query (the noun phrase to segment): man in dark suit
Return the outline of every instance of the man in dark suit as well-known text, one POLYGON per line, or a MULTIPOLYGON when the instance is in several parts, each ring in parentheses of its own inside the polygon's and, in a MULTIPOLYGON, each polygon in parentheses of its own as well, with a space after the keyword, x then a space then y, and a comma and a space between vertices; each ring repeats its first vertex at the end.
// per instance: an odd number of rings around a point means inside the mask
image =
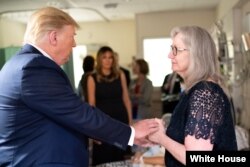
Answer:
POLYGON ((60 66, 67 62, 72 48, 76 45, 74 39, 75 33, 75 29, 79 27, 77 23, 66 13, 61 10, 52 7, 48 7, 37 11, 32 16, 27 26, 24 41, 26 43, 17 55, 13 56, 4 66, 1 71, 0 78, 0 167, 7 167, 84 167, 88 167, 87 136, 116 146, 125 150, 128 145, 138 144, 143 145, 148 143, 146 136, 159 129, 157 121, 151 120, 145 120, 132 125, 131 127, 112 119, 95 108, 90 106, 82 101, 74 92, 66 75, 60 66))

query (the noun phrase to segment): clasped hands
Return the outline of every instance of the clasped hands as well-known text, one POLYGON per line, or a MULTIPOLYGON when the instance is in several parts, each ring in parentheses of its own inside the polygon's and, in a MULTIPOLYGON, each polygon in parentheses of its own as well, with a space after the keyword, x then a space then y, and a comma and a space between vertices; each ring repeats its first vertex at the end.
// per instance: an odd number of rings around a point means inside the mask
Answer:
POLYGON ((152 146, 156 144, 160 144, 161 142, 162 137, 165 135, 165 131, 163 123, 164 122, 160 119, 155 118, 153 119, 149 119, 141 120, 137 122, 132 125, 135 130, 135 135, 134 144, 139 145, 143 147, 147 147, 152 146))

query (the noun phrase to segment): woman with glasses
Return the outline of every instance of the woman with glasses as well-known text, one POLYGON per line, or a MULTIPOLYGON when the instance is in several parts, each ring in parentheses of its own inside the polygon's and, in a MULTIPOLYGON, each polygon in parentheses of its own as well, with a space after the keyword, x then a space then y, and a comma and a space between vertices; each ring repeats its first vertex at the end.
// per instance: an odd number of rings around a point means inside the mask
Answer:
POLYGON ((182 166, 186 165, 186 151, 209 151, 232 150, 237 150, 236 140, 233 121, 230 109, 230 104, 226 89, 223 83, 223 80, 219 73, 218 58, 216 54, 216 47, 214 42, 209 33, 202 28, 195 26, 187 26, 183 27, 176 27, 171 31, 171 35, 173 42, 171 48, 172 50, 167 57, 170 58, 172 63, 172 70, 177 73, 183 78, 185 86, 185 91, 182 93, 181 98, 172 115, 170 123, 165 133, 164 127, 149 138, 154 142, 158 143, 166 148, 165 159, 166 166, 171 167, 182 166))

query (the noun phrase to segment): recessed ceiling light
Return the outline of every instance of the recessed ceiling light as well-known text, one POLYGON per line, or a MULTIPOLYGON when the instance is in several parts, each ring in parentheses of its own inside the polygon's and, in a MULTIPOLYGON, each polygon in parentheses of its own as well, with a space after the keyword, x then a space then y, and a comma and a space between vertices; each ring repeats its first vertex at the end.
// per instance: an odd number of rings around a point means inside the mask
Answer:
POLYGON ((105 6, 104 7, 107 9, 116 8, 118 5, 118 3, 107 3, 103 5, 105 6))

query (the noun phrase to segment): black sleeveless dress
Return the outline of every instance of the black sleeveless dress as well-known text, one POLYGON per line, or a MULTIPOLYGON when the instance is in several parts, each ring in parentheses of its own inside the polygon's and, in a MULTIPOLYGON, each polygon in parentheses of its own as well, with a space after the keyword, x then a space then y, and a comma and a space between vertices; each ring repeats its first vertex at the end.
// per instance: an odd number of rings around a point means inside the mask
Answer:
MULTIPOLYGON (((181 98, 172 115, 171 120, 166 132, 167 135, 174 140, 184 145, 184 140, 185 136, 189 135, 194 136, 198 139, 200 138, 205 139, 210 139, 212 144, 214 144, 213 151, 237 151, 237 145, 235 131, 230 107, 230 103, 228 98, 223 91, 220 86, 212 82, 203 81, 198 83, 189 90, 188 93, 182 93, 181 98)), ((185 165, 183 165, 171 155, 171 153, 166 150, 165 155, 165 162, 167 167, 181 167, 185 165)))
MULTIPOLYGON (((96 107, 100 109, 102 111, 113 118, 122 122, 126 124, 128 124, 128 116, 127 111, 123 102, 121 81, 120 77, 111 82, 104 82, 106 81, 98 82, 97 80, 96 73, 92 74, 92 75, 94 79, 96 87, 95 92, 96 103, 96 107)), ((120 149, 114 146, 104 143, 100 144, 102 145, 94 144, 93 143, 92 165, 96 165, 109 162, 120 161, 124 160, 124 156, 126 155, 126 151, 120 149)))

